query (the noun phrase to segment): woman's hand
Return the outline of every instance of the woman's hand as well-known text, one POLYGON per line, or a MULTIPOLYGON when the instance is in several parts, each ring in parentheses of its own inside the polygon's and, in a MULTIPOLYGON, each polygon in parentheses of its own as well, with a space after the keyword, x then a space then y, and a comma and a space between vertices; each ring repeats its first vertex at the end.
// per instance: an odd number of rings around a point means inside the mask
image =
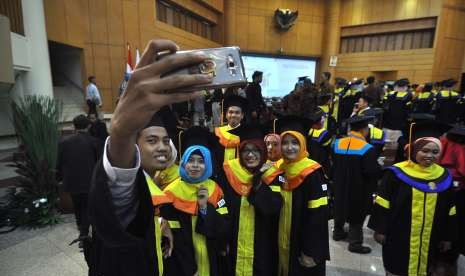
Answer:
POLYGON ((301 254, 299 258, 298 259, 300 264, 305 267, 307 268, 311 268, 316 266, 317 265, 313 258, 308 256, 301 252, 301 254))
POLYGON ((385 244, 386 236, 382 234, 380 234, 376 232, 375 231, 373 238, 374 236, 374 240, 378 243, 382 245, 384 245, 385 244))
POLYGON ((171 256, 174 244, 174 240, 172 232, 170 227, 168 221, 162 218, 160 224, 162 236, 167 238, 168 240, 168 244, 164 244, 166 245, 162 248, 163 259, 164 257, 165 259, 171 256))
POLYGON ((197 194, 197 201, 200 209, 205 209, 207 208, 208 198, 208 190, 206 187, 202 186, 200 186, 200 187, 197 194))
POLYGON ((260 169, 260 172, 263 173, 272 167, 273 165, 269 163, 264 163, 260 169))

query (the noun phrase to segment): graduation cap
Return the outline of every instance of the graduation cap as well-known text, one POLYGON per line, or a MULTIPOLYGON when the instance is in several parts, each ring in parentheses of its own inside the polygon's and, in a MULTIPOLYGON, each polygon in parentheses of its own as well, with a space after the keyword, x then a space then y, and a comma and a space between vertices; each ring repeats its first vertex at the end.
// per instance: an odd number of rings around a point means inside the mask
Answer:
POLYGON ((430 92, 433 88, 433 83, 425 83, 425 84, 422 90, 424 92, 430 92))
POLYGON ((435 115, 427 113, 411 113, 409 117, 409 121, 417 122, 424 121, 428 121, 435 120, 435 115))
POLYGON ((309 76, 300 76, 302 77, 298 77, 298 81, 301 82, 306 81, 304 80, 308 79, 309 76))
POLYGON ((425 120, 420 122, 412 123, 410 126, 409 136, 411 142, 423 137, 433 137, 438 138, 451 129, 452 127, 448 125, 435 120, 425 120))
POLYGON ((228 131, 230 133, 240 137, 240 141, 242 142, 248 140, 256 139, 261 140, 263 141, 264 137, 267 133, 266 128, 262 126, 254 124, 241 124, 241 125, 235 128, 228 131))
POLYGON ((194 126, 179 133, 179 158, 181 158, 183 153, 191 146, 197 145, 199 146, 203 146, 209 149, 211 154, 213 165, 215 169, 218 162, 220 156, 220 149, 218 140, 217 136, 212 133, 207 128, 198 126, 194 126))
POLYGON ((368 125, 375 117, 373 116, 359 115, 357 116, 353 116, 347 119, 347 123, 349 124, 351 129, 356 130, 360 130, 360 129, 368 127, 368 125))
POLYGON ((311 119, 309 118, 305 118, 292 115, 288 115, 282 117, 277 120, 276 125, 276 132, 280 134, 286 131, 295 131, 299 132, 303 135, 306 136, 310 128, 313 123, 311 119))
POLYGON ((243 113, 246 113, 248 109, 248 103, 246 98, 236 95, 231 95, 227 97, 226 97, 223 103, 223 110, 227 110, 229 107, 234 106, 240 107, 243 113))
POLYGON ((318 108, 318 110, 309 115, 308 118, 311 122, 313 124, 318 122, 322 120, 321 119, 325 114, 325 112, 320 108, 318 108))
POLYGON ((465 144, 465 126, 456 126, 449 130, 446 135, 448 139, 461 144, 465 144))
POLYGON ((336 77, 335 80, 336 84, 339 85, 345 85, 347 82, 347 80, 343 78, 340 77, 336 77))
POLYGON ((444 80, 441 82, 441 86, 448 88, 453 87, 457 82, 456 80, 452 79, 446 79, 448 80, 444 80))
POLYGON ((406 86, 410 83, 408 79, 407 78, 403 78, 398 80, 394 83, 394 87, 395 86, 403 87, 406 86))
POLYGON ((144 129, 155 126, 156 127, 161 127, 165 128, 173 142, 175 142, 175 138, 177 133, 177 127, 176 129, 177 122, 176 118, 174 114, 171 110, 169 106, 165 106, 160 109, 160 110, 153 114, 152 118, 151 119, 143 129, 144 129))

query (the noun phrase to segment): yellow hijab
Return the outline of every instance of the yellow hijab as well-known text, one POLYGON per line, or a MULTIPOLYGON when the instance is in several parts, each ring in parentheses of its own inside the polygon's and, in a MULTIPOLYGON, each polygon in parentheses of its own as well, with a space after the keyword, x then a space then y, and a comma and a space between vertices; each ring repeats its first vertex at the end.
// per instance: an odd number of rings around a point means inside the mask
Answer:
POLYGON ((299 161, 303 159, 304 158, 308 157, 308 154, 306 146, 306 140, 304 136, 300 133, 296 131, 286 131, 281 134, 281 141, 283 141, 284 136, 288 134, 296 138, 298 141, 300 145, 300 150, 297 158, 294 160, 290 162, 289 162, 284 159, 284 163, 294 163, 299 161))

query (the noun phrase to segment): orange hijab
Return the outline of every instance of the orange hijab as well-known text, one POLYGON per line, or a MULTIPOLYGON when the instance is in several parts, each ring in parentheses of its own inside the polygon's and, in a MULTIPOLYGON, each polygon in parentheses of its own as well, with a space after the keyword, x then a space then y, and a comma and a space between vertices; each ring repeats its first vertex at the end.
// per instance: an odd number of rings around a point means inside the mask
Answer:
POLYGON ((283 141, 285 135, 289 135, 288 134, 296 138, 298 141, 300 145, 300 151, 297 158, 296 159, 291 161, 291 162, 286 161, 283 157, 285 165, 287 163, 292 163, 297 162, 303 159, 308 157, 308 154, 306 146, 306 140, 304 136, 299 132, 295 131, 286 131, 281 134, 281 141, 283 141))

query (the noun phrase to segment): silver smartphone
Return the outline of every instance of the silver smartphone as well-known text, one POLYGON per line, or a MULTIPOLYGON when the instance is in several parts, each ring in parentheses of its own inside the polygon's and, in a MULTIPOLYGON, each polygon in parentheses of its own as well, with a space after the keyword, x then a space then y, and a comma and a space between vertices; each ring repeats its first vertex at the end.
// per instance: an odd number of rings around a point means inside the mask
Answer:
POLYGON ((213 81, 207 85, 191 86, 175 90, 178 92, 185 92, 205 90, 209 90, 217 88, 238 87, 245 87, 247 84, 242 58, 239 47, 233 46, 232 47, 228 47, 181 51, 176 53, 198 52, 210 57, 210 58, 199 64, 184 68, 177 69, 160 76, 163 77, 179 74, 211 74, 213 77, 213 81))

